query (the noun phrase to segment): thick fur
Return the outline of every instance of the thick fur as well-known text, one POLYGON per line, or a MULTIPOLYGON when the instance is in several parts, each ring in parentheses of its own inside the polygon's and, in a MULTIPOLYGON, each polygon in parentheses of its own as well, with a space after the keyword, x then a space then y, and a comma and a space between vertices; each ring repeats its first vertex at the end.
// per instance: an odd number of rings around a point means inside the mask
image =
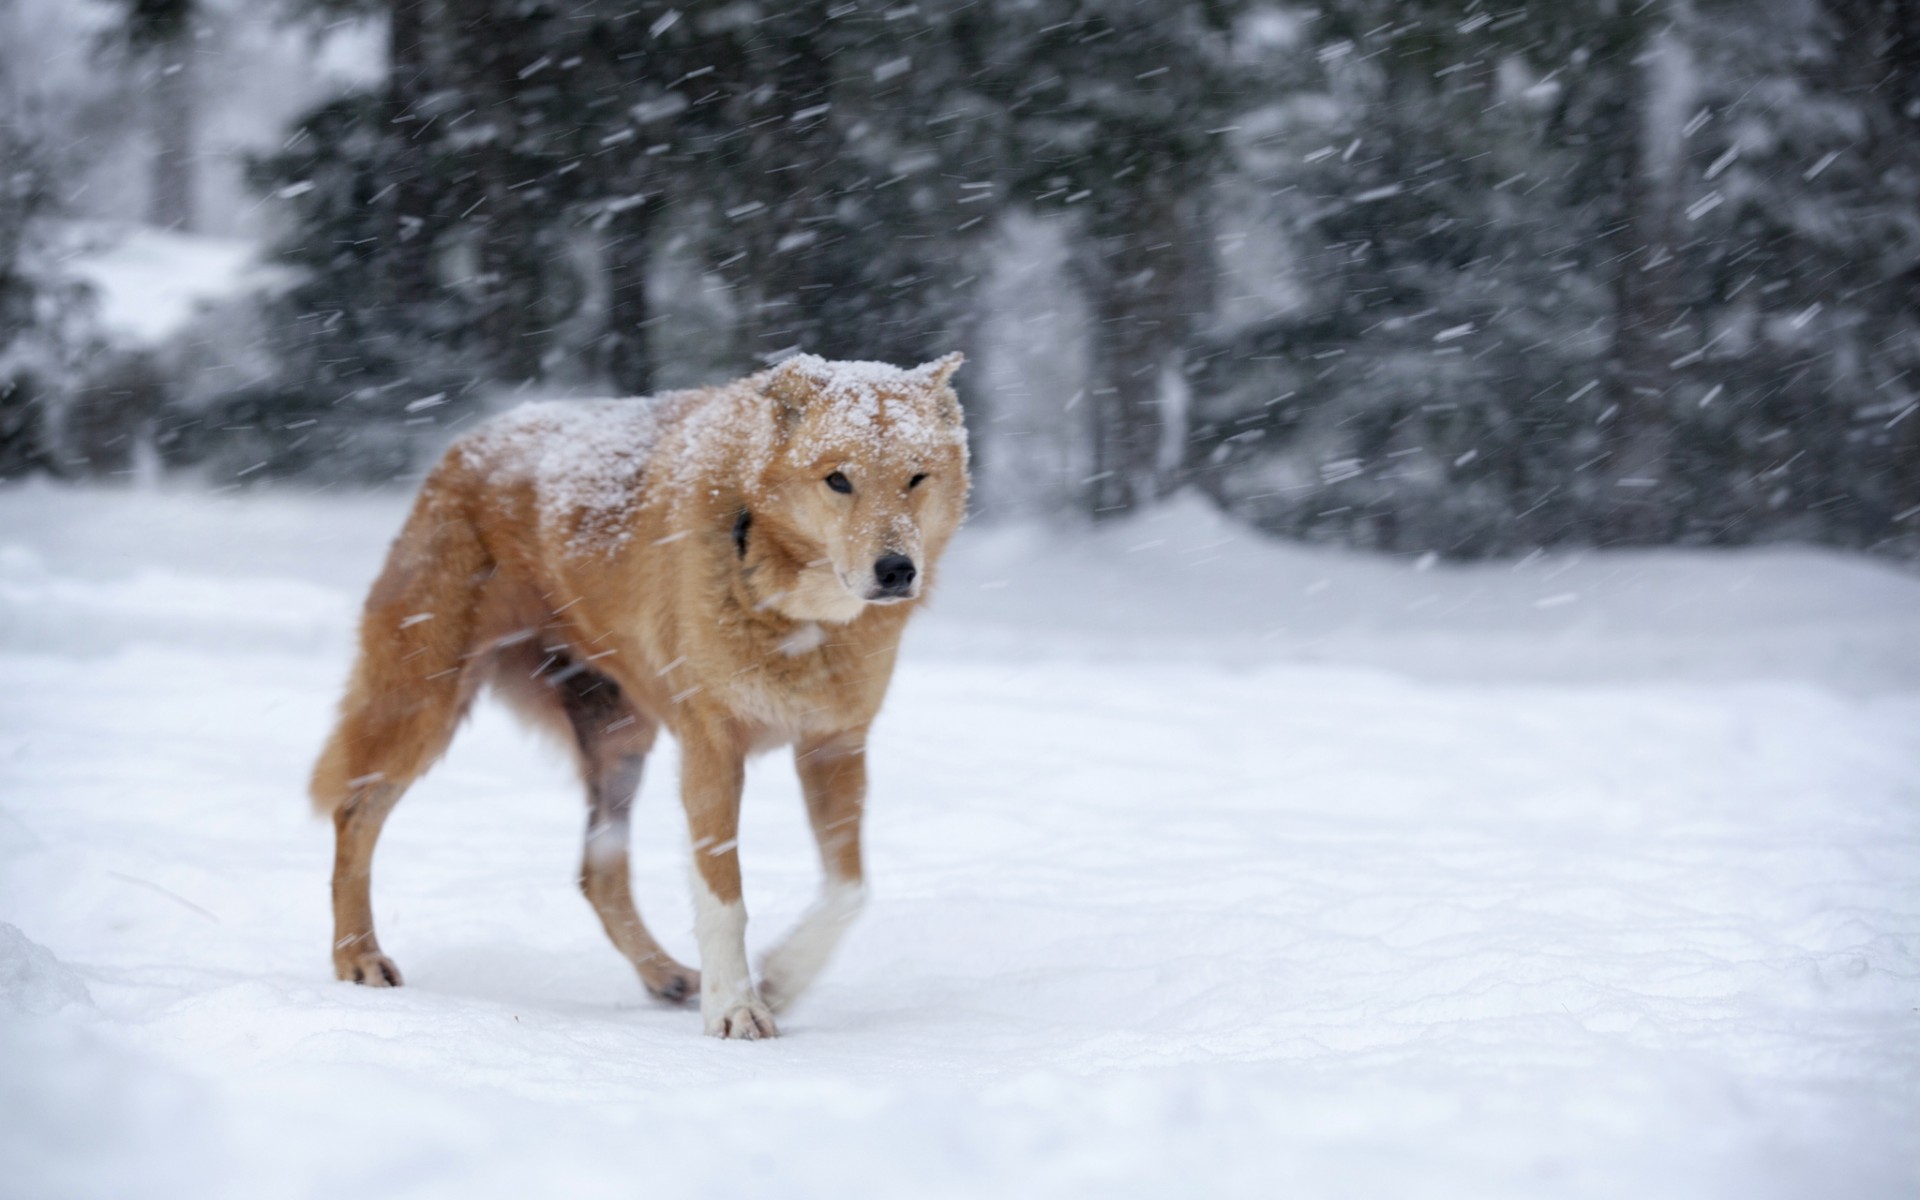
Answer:
POLYGON ((560 735, 576 754, 591 808, 580 882, 612 939, 654 995, 681 1000, 699 991, 708 1033, 731 1037, 773 1036, 774 1017, 817 973, 861 902, 866 737, 889 685, 899 639, 965 509, 968 481, 960 409, 948 382, 961 359, 956 355, 910 371, 802 358, 726 386, 613 405, 521 410, 456 442, 428 477, 365 605, 358 656, 337 721, 312 777, 312 799, 336 824, 334 963, 340 977, 378 986, 399 985, 402 975, 374 937, 369 868, 381 825, 408 786, 443 753, 474 695, 490 683, 526 718, 560 735), (745 966, 737 826, 745 757, 791 744, 826 876, 820 903, 763 963, 757 986, 745 966), (662 727, 681 742, 703 978, 662 951, 635 911, 627 878, 627 815, 645 756, 662 727), (891 555, 911 559, 918 576, 907 588, 885 569, 891 555), (571 444, 605 436, 616 444, 577 456, 571 444))

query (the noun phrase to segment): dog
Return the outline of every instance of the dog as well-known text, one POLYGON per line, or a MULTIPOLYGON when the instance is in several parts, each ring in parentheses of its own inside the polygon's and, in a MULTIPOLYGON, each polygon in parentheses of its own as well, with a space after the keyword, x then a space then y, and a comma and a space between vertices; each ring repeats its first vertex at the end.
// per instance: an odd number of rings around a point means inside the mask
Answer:
POLYGON ((559 735, 575 756, 590 806, 579 883, 610 937, 654 997, 683 1002, 697 993, 706 1033, 735 1040, 777 1037, 776 1018, 820 972, 864 902, 861 825, 867 790, 866 740, 889 684, 905 624, 925 598, 940 556, 965 516, 969 487, 967 435, 951 378, 964 359, 957 353, 911 369, 801 355, 733 383, 643 399, 533 404, 509 412, 454 442, 428 476, 365 604, 356 659, 334 729, 312 774, 312 801, 335 825, 333 962, 339 978, 373 986, 400 986, 403 976, 376 940, 370 902, 370 864, 383 823, 410 784, 441 756, 477 692, 488 683, 525 719, 559 735), (757 987, 747 961, 737 830, 746 757, 790 744, 825 874, 820 897, 760 964, 757 987), (682 748, 681 796, 691 835, 698 973, 677 962, 651 937, 631 898, 628 856, 629 813, 647 753, 664 727, 682 748))

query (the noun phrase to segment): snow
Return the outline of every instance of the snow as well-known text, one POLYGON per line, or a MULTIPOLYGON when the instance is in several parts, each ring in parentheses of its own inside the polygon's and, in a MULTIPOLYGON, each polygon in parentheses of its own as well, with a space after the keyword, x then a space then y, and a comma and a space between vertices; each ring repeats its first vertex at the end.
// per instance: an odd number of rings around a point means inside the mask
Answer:
MULTIPOLYGON (((379 992, 332 981, 327 958, 330 830, 311 817, 300 788, 344 675, 356 603, 404 512, 406 497, 73 490, 40 485, 0 489, 0 1189, 19 1196, 1001 1195, 1910 1196, 1920 1187, 1920 874, 1920 579, 1866 559, 1807 549, 1567 555, 1467 568, 1273 545, 1189 502, 1101 531, 989 524, 963 532, 907 649, 873 747, 869 901, 840 954, 768 1044, 702 1038, 696 1014, 648 1002, 573 887, 585 808, 556 756, 489 703, 393 818, 378 863, 374 903, 409 987, 379 992)), ((795 783, 774 755, 753 771, 742 839, 754 951, 770 945, 816 895, 816 872, 795 783)), ((664 749, 635 814, 635 888, 654 929, 678 955, 692 952, 686 854, 664 749)))
POLYGON ((253 240, 194 235, 149 228, 82 225, 71 231, 76 245, 65 265, 94 289, 104 330, 115 343, 136 347, 158 346, 179 332, 206 306, 256 288, 269 285, 283 273, 256 261, 260 249, 253 240))
POLYGON ((460 439, 451 451, 470 467, 505 485, 532 483, 543 524, 572 530, 570 546, 584 553, 605 552, 623 543, 628 536, 639 478, 641 503, 685 504, 703 483, 729 478, 736 488, 763 471, 776 449, 774 409, 765 389, 789 371, 805 391, 811 417, 784 450, 795 462, 808 463, 826 453, 877 443, 908 457, 966 443, 963 424, 939 413, 934 390, 958 365, 958 355, 911 370, 871 361, 831 361, 799 354, 773 370, 713 387, 629 399, 552 401, 520 405, 460 439))
POLYGON ((654 400, 553 401, 523 405, 496 418, 458 442, 454 452, 503 483, 527 481, 534 485, 542 524, 559 529, 575 522, 574 543, 586 551, 613 549, 627 540, 636 479, 640 478, 659 437, 662 423, 689 393, 680 393, 654 400))
POLYGON ((766 389, 790 371, 802 390, 811 416, 783 450, 794 461, 808 464, 825 454, 865 445, 885 447, 907 458, 965 444, 965 426, 939 409, 941 394, 935 390, 959 364, 958 355, 910 369, 870 361, 831 361, 799 354, 773 370, 717 386, 628 399, 549 401, 520 405, 458 440, 450 453, 504 486, 531 483, 543 524, 571 530, 569 546, 580 553, 604 553, 626 542, 635 503, 683 506, 718 479, 742 488, 765 469, 776 449, 775 412, 766 389))
POLYGON ((793 379, 808 398, 810 417, 786 453, 799 463, 848 446, 881 442, 907 456, 933 454, 948 446, 965 446, 965 428, 958 420, 949 419, 929 393, 946 381, 961 363, 958 354, 913 368, 862 360, 827 360, 807 353, 786 358, 771 375, 793 379))

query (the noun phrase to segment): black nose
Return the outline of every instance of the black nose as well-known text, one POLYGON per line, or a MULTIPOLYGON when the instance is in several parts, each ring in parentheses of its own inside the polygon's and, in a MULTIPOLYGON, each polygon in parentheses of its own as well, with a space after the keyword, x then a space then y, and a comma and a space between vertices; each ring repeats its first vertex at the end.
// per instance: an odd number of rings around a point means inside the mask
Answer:
POLYGON ((881 557, 874 563, 874 576, 878 588, 883 595, 903 596, 908 593, 917 575, 916 567, 909 557, 899 554, 889 554, 881 557))

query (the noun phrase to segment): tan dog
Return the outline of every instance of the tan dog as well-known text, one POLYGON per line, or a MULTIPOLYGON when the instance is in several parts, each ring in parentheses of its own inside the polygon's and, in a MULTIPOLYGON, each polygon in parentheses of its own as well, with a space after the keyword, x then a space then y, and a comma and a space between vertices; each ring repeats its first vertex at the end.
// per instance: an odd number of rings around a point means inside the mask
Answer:
POLYGON ((458 440, 428 477, 365 605, 358 656, 336 726, 313 774, 312 798, 336 823, 334 966, 341 978, 384 987, 402 978, 375 938, 370 903, 370 862, 383 822, 406 788, 441 755, 476 692, 489 681, 526 717, 559 733, 576 752, 591 804, 580 883, 611 938, 655 996, 683 1000, 698 989, 707 1033, 737 1039, 775 1036, 774 1016, 815 978, 863 901, 860 823, 866 794, 865 741, 889 683, 901 634, 967 504, 967 443, 950 378, 963 359, 958 353, 912 370, 802 356, 732 384, 643 400, 530 405, 458 440), (790 743, 826 874, 821 898, 762 963, 757 989, 749 973, 736 835, 746 756, 790 743), (664 725, 681 743, 683 801, 692 837, 699 974, 667 955, 644 927, 628 887, 628 815, 645 756, 664 725))

